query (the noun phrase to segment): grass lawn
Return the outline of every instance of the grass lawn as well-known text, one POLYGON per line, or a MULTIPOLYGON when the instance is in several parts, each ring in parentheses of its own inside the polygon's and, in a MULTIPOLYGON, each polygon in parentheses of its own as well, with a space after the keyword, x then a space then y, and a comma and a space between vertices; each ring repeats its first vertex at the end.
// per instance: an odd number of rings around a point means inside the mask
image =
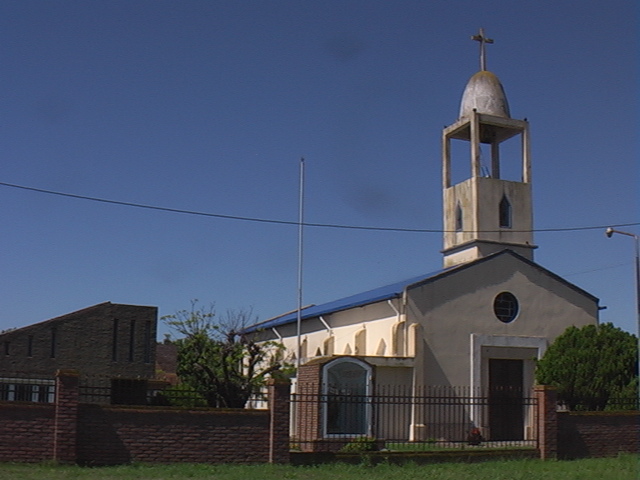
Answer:
POLYGON ((71 466, 12 464, 0 464, 0 480, 127 480, 132 479, 155 480, 176 479, 241 480, 251 479, 262 480, 415 480, 512 480, 537 479, 560 480, 635 480, 639 478, 639 456, 626 455, 615 458, 562 461, 519 460, 470 464, 454 463, 426 465, 410 465, 396 466, 383 464, 374 467, 340 464, 333 464, 309 467, 299 467, 279 465, 193 465, 177 464, 164 466, 152 465, 139 465, 93 468, 71 466))

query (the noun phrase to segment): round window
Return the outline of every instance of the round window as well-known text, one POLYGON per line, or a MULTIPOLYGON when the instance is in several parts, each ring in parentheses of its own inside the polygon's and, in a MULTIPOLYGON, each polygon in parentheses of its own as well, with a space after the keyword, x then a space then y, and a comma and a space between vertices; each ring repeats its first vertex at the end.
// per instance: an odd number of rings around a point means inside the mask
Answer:
POLYGON ((496 316, 501 322, 508 323, 514 320, 517 316, 519 312, 519 305, 515 296, 509 292, 501 292, 495 297, 493 305, 494 312, 496 316))

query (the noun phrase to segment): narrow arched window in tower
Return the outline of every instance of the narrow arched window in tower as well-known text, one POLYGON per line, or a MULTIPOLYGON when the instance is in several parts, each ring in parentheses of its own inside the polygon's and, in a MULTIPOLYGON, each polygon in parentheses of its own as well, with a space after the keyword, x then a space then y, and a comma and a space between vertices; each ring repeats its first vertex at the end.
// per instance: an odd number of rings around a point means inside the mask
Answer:
POLYGON ((499 224, 500 228, 512 228, 512 209, 511 204, 506 196, 507 195, 503 195, 499 205, 499 224))
POLYGON ((463 230, 463 214, 462 209, 459 203, 457 203, 455 213, 455 232, 459 232, 463 230))

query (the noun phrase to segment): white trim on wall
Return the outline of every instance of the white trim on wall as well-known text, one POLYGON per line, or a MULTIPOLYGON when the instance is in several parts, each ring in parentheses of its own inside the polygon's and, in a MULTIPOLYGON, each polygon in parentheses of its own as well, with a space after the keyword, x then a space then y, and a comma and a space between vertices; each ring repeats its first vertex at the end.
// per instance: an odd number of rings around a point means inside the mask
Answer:
MULTIPOLYGON (((531 350, 535 349, 537 359, 542 358, 548 346, 548 341, 546 337, 513 336, 489 335, 475 334, 470 334, 471 350, 470 384, 473 392, 479 391, 483 387, 482 380, 482 370, 488 360, 483 358, 483 348, 490 347, 494 347, 531 350)), ((472 422, 475 427, 487 427, 483 424, 487 421, 487 416, 483 417, 482 407, 477 405, 472 407, 470 412, 472 422)), ((531 422, 531 417, 525 417, 525 427, 531 422)), ((533 378, 533 372, 531 369, 528 375, 525 371, 525 377, 533 378)), ((525 433, 525 438, 529 438, 529 434, 525 433)))
POLYGON ((499 347, 522 348, 536 349, 538 359, 542 358, 548 346, 548 341, 545 337, 511 336, 487 335, 473 333, 470 335, 471 349, 471 353, 470 386, 474 389, 482 386, 482 347, 499 347))
POLYGON ((365 380, 365 388, 364 397, 366 400, 364 408, 365 424, 366 432, 357 432, 352 436, 364 435, 371 436, 372 432, 372 425, 371 421, 372 415, 372 410, 370 400, 372 392, 373 370, 372 366, 368 363, 352 356, 345 356, 331 360, 322 366, 322 398, 324 399, 321 404, 322 432, 324 438, 339 437, 344 437, 346 433, 331 434, 327 432, 327 421, 328 423, 327 413, 329 403, 328 398, 330 394, 329 390, 328 373, 331 368, 342 363, 348 363, 356 365, 363 369, 366 373, 365 380))

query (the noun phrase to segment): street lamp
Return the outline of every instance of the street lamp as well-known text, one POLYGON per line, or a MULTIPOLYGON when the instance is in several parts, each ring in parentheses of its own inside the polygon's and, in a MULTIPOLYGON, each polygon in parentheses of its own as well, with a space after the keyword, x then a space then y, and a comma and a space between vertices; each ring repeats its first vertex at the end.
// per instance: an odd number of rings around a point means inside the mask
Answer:
POLYGON ((638 371, 639 382, 638 391, 638 399, 640 403, 640 236, 636 234, 617 230, 611 227, 607 228, 605 233, 608 238, 612 237, 614 233, 629 236, 634 238, 635 246, 635 271, 636 297, 637 319, 637 325, 638 371))

